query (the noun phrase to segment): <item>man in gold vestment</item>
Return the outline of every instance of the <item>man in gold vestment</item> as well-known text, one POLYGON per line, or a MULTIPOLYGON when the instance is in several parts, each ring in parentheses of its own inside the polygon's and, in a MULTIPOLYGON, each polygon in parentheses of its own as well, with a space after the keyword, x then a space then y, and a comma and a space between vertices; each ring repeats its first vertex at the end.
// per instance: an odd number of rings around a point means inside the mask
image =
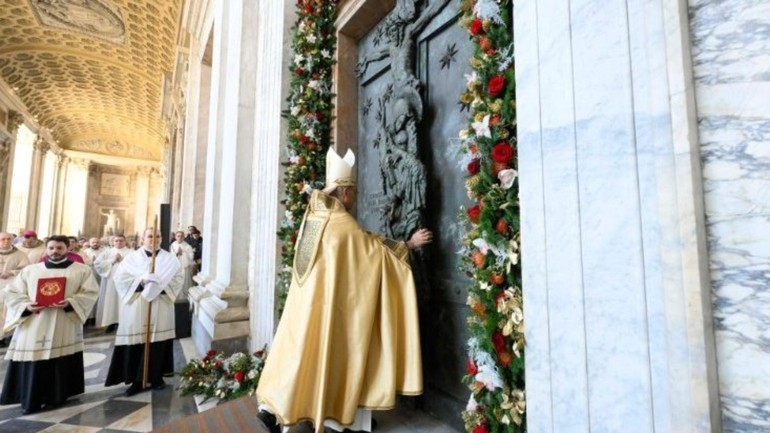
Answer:
POLYGON ((420 395, 423 390, 417 303, 408 250, 431 242, 432 233, 426 229, 417 230, 408 242, 395 241, 364 231, 348 212, 355 203, 355 184, 351 173, 355 159, 351 151, 342 159, 331 148, 327 154, 327 187, 322 191, 313 191, 297 242, 292 281, 284 311, 257 389, 257 397, 261 405, 259 417, 273 433, 280 431, 276 423, 286 426, 307 419, 314 424, 316 432, 323 432, 324 424, 336 430, 348 429, 371 431, 371 411, 394 408, 396 395, 420 395))

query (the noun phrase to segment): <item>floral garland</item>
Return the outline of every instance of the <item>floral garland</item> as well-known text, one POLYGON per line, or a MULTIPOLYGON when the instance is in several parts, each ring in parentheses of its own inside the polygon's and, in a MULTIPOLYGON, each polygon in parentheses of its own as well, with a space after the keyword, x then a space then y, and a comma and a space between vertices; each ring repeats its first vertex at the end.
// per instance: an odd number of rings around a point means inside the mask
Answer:
POLYGON ((266 350, 264 349, 249 355, 241 352, 235 353, 228 357, 211 349, 201 360, 193 359, 182 369, 179 389, 182 395, 201 395, 205 397, 204 401, 210 398, 218 398, 222 400, 228 400, 247 395, 254 395, 262 372, 267 354, 266 350))
POLYGON ((471 59, 472 73, 467 75, 467 90, 460 95, 460 102, 471 109, 472 116, 467 126, 460 131, 461 147, 460 163, 468 172, 465 184, 469 197, 477 203, 462 213, 471 226, 463 238, 463 265, 474 278, 467 300, 470 310, 468 318, 470 338, 468 344, 467 374, 463 379, 471 391, 468 404, 462 415, 466 430, 473 433, 526 432, 524 381, 524 332, 519 241, 519 214, 516 149, 516 123, 511 0, 464 0, 461 5, 460 25, 468 31, 475 46, 475 52, 471 59))
POLYGON ((281 312, 289 287, 297 237, 312 189, 322 188, 325 181, 325 155, 331 143, 330 136, 333 104, 332 79, 333 54, 336 47, 336 34, 334 24, 337 12, 337 0, 297 0, 296 9, 298 16, 293 31, 290 92, 287 99, 288 109, 284 114, 288 121, 287 162, 282 163, 286 168, 284 176, 285 198, 282 202, 286 209, 284 218, 278 233, 283 245, 278 288, 278 308, 281 312))

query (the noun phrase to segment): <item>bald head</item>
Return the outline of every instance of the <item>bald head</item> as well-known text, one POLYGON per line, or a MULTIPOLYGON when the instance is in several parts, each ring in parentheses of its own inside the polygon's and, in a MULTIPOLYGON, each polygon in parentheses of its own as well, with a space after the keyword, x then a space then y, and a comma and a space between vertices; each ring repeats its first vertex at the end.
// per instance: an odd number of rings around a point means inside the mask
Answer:
POLYGON ((12 244, 13 236, 8 232, 0 232, 0 250, 6 250, 10 248, 12 244))
POLYGON ((149 228, 144 230, 142 238, 142 244, 147 250, 152 251, 154 246, 156 248, 161 244, 161 238, 160 233, 156 232, 151 228, 149 228), (156 243, 153 246, 153 241, 156 243))
POLYGON ((89 244, 92 249, 99 249, 101 246, 101 241, 100 239, 96 237, 93 237, 89 239, 89 244))

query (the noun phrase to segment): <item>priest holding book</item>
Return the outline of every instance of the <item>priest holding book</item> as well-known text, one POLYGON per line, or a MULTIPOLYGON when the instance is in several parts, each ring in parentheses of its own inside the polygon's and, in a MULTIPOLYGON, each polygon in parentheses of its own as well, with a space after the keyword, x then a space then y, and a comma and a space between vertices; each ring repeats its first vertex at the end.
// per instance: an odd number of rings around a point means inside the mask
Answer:
POLYGON ((6 299, 7 313, 3 332, 15 331, 5 357, 9 362, 0 398, 0 404, 4 405, 20 403, 24 414, 60 406, 67 398, 84 392, 83 325, 95 303, 99 290, 90 267, 70 261, 67 257, 68 238, 64 236, 51 236, 46 243, 46 261, 26 266, 6 289, 6 299))

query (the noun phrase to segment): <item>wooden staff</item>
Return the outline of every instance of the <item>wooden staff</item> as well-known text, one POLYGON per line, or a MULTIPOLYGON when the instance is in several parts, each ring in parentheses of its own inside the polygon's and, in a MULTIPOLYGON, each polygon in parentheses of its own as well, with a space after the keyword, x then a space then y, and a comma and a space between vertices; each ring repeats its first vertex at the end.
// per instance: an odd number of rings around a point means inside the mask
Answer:
MULTIPOLYGON (((152 301, 148 301, 148 309, 146 325, 146 334, 144 352, 143 375, 142 386, 143 390, 147 388, 147 384, 149 371, 149 360, 151 336, 151 325, 152 301)), ((157 232, 158 216, 156 215, 154 219, 153 228, 152 253, 151 258, 151 268, 150 273, 155 273, 157 244, 158 240, 157 232)))

